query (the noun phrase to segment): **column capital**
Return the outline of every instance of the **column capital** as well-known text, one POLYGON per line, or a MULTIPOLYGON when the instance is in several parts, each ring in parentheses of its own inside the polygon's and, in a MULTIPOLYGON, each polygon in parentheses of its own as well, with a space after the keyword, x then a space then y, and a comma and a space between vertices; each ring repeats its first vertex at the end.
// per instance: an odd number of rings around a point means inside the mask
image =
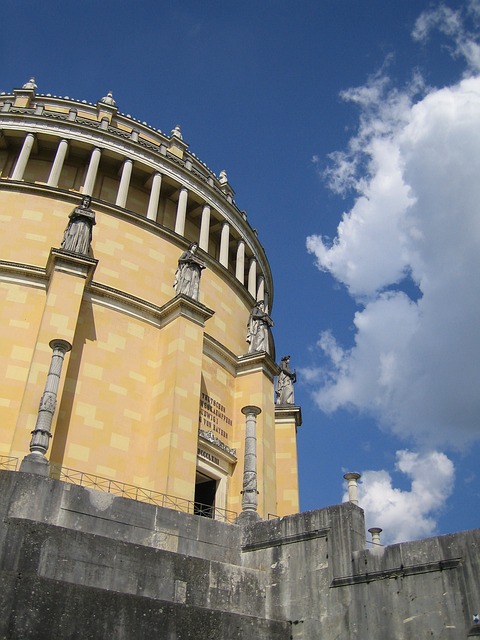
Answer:
POLYGON ((256 416, 259 415, 262 411, 262 409, 256 406, 252 405, 247 405, 242 408, 241 411, 245 416, 252 415, 256 416))
POLYGON ((54 339, 49 342, 50 349, 55 350, 59 350, 65 353, 69 352, 72 348, 72 344, 66 340, 62 339, 54 339))
POLYGON ((203 327, 205 326, 205 322, 214 315, 214 311, 210 309, 201 303, 183 294, 176 296, 160 308, 160 315, 162 328, 180 316, 187 318, 191 321, 203 327))
POLYGON ((301 407, 297 405, 275 405, 275 418, 276 422, 282 421, 283 422, 294 421, 296 428, 300 427, 302 424, 302 416, 301 407))
POLYGON ((343 478, 348 481, 353 480, 358 480, 361 476, 361 474, 357 472, 348 472, 343 475, 343 478))
POLYGON ((61 271, 68 274, 83 278, 89 283, 91 281, 99 260, 78 254, 74 254, 57 248, 52 248, 50 252, 46 267, 46 273, 49 280, 51 280, 52 276, 55 271, 61 271))

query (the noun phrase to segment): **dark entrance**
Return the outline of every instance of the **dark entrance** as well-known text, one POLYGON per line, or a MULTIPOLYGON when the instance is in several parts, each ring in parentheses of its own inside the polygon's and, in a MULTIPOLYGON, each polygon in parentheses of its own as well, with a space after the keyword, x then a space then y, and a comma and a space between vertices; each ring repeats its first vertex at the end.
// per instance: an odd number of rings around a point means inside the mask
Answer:
POLYGON ((217 481, 197 472, 196 475, 196 479, 194 503, 194 513, 205 517, 214 518, 215 512, 215 497, 217 486, 217 481))

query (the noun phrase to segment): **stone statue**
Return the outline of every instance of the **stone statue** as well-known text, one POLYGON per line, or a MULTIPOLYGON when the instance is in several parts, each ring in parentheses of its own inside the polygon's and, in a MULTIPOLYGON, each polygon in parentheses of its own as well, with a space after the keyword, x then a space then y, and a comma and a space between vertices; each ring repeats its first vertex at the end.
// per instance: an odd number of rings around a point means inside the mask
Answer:
POLYGON ((273 322, 269 316, 265 311, 264 301, 257 301, 250 314, 247 326, 247 335, 246 340, 249 344, 248 353, 261 352, 265 352, 269 353, 269 328, 273 326, 273 322))
POLYGON ((291 372, 289 364, 290 362, 290 357, 288 354, 281 359, 280 367, 281 371, 278 377, 276 392, 277 397, 276 402, 277 405, 288 405, 286 404, 294 405, 294 389, 293 385, 296 381, 296 371, 291 372))
POLYGON ((199 300, 199 291, 201 272, 206 266, 204 262, 195 255, 198 247, 198 243, 192 243, 186 251, 182 253, 178 261, 178 266, 176 271, 173 285, 177 295, 182 294, 190 297, 195 300, 199 300))
POLYGON ((92 227, 96 224, 95 217, 95 212, 90 208, 91 200, 91 196, 84 196, 81 205, 75 208, 69 215, 69 222, 64 234, 60 249, 84 255, 88 255, 92 238, 92 227))

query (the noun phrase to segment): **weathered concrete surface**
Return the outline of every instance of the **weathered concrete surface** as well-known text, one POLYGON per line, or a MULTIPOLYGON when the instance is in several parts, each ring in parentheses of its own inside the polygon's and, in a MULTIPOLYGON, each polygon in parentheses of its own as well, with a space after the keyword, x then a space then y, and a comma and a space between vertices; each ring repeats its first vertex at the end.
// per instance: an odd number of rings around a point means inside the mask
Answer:
POLYGON ((390 546, 383 549, 366 550, 363 510, 351 503, 244 526, 230 525, 129 500, 25 473, 0 472, 0 639, 93 638, 97 639, 236 640, 419 640, 424 638, 466 640, 472 614, 480 608, 480 530, 390 546))
POLYGON ((131 639, 152 638, 218 640, 253 638, 286 640, 290 638, 290 625, 284 621, 267 620, 265 614, 265 572, 241 566, 240 528, 147 505, 28 474, 4 472, 0 477, 0 638, 106 638, 131 639))
POLYGON ((264 620, 251 616, 243 616, 202 608, 137 597, 117 592, 93 589, 74 584, 9 573, 1 571, 0 576, 0 639, 5 640, 102 640, 242 640, 250 639, 263 640, 286 640, 290 638, 289 625, 282 622, 264 620))
POLYGON ((391 546, 384 549, 366 550, 362 510, 350 503, 290 517, 269 523, 263 523, 245 530, 243 545, 245 554, 250 556, 249 565, 270 571, 270 580, 266 586, 268 616, 292 621, 292 638, 296 640, 386 640, 417 640, 425 638, 465 640, 472 616, 480 607, 480 530, 471 531, 391 546))

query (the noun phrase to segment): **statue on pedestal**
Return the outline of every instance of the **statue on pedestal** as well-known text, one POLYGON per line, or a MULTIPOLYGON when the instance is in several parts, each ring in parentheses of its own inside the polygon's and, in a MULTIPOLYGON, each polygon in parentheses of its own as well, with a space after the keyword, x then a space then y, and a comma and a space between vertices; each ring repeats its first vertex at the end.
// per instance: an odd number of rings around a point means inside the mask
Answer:
POLYGON ((290 362, 290 357, 288 354, 281 359, 280 367, 281 371, 278 377, 276 392, 277 397, 276 402, 277 405, 294 405, 294 389, 293 385, 296 381, 296 371, 291 372, 289 364, 290 362))
POLYGON ((95 217, 95 212, 90 208, 91 200, 91 196, 84 196, 81 205, 75 208, 69 215, 69 221, 60 248, 64 250, 88 256, 92 239, 92 227, 96 224, 95 217))
POLYGON ((173 285, 177 295, 183 294, 195 300, 199 300, 199 292, 201 271, 207 267, 204 262, 195 255, 198 247, 198 243, 192 243, 187 251, 183 252, 178 260, 178 264, 173 285))
POLYGON ((248 353, 261 352, 265 352, 269 353, 269 328, 273 326, 273 321, 265 310, 265 305, 263 300, 257 302, 250 314, 247 326, 247 335, 246 340, 249 344, 248 353))

